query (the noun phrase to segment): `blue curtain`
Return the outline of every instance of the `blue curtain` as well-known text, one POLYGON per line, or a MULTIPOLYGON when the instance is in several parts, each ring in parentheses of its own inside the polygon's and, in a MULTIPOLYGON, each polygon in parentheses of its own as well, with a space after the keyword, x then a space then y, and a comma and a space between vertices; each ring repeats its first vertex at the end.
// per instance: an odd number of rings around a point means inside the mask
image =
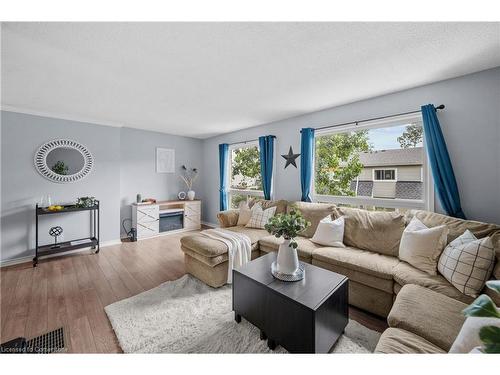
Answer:
POLYGON ((270 200, 272 193, 273 166, 274 162, 274 142, 275 136, 271 135, 259 137, 260 161, 260 165, 262 180, 264 196, 265 200, 270 200))
POLYGON ((219 144, 219 159, 220 181, 220 190, 219 188, 220 196, 220 210, 224 211, 228 209, 228 195, 226 183, 228 178, 227 173, 229 145, 227 144, 219 144))
POLYGON ((449 216, 465 219, 461 206, 458 188, 447 148, 437 116, 435 107, 431 104, 421 106, 427 151, 437 193, 439 199, 442 207, 449 216))
POLYGON ((301 159, 300 164, 301 168, 300 172, 301 188, 302 193, 301 200, 305 202, 311 202, 311 191, 313 172, 314 168, 313 164, 314 152, 314 137, 315 129, 311 128, 303 128, 301 131, 301 159))

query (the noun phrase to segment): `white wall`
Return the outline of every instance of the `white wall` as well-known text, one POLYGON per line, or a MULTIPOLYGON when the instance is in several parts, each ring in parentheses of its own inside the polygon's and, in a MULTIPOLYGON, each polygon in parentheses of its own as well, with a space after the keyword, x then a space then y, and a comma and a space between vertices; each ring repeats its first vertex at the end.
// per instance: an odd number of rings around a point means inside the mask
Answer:
MULTIPOLYGON (((188 191, 179 175, 182 165, 200 170, 200 174, 192 189, 197 193, 196 198, 202 198, 202 193, 199 189, 203 175, 201 170, 202 158, 202 140, 187 137, 177 136, 162 133, 126 128, 122 128, 120 144, 121 149, 120 168, 120 204, 121 210, 120 221, 131 217, 131 203, 135 202, 138 192, 144 198, 154 197, 158 200, 171 200, 176 199, 179 191, 188 191), (176 170, 175 174, 165 173, 156 173, 156 147, 175 149, 175 162, 176 170)), ((131 226, 129 221, 124 224, 127 229, 131 226)), ((121 228, 124 237, 123 229, 121 228)))
MULTIPOLYGON (((144 197, 152 197, 160 200, 175 199, 180 190, 186 190, 179 177, 180 165, 184 165, 201 168, 202 140, 153 132, 121 128, 1 111, 1 238, 0 261, 9 261, 34 255, 35 225, 34 207, 43 195, 50 194, 54 203, 74 202, 79 196, 95 196, 101 202, 101 242, 120 240, 121 220, 131 216, 130 203, 135 201, 137 192, 144 197), (95 158, 94 170, 84 179, 75 183, 65 184, 54 183, 42 177, 34 168, 33 155, 42 143, 55 138, 69 138, 86 145, 95 158), (157 174, 155 160, 156 146, 176 149, 176 174, 157 174)), ((53 238, 48 235, 48 229, 54 225, 61 225, 64 231, 62 240, 69 240, 88 236, 90 227, 89 214, 85 212, 44 217, 40 222, 40 242, 44 244, 53 242, 53 238)), ((200 197, 199 185, 201 178, 194 187, 200 197)))
POLYGON ((500 67, 485 71, 400 92, 370 99, 255 127, 205 140, 203 146, 203 154, 205 177, 203 181, 204 196, 211 197, 203 202, 203 217, 205 221, 215 222, 219 204, 218 144, 237 142, 270 134, 277 135, 276 150, 278 161, 278 166, 275 172, 275 186, 276 198, 295 200, 300 199, 300 183, 299 170, 292 167, 283 170, 284 160, 278 155, 287 153, 288 147, 292 146, 295 152, 300 152, 300 129, 304 127, 315 127, 392 114, 419 109, 422 104, 446 104, 446 109, 438 114, 453 164, 464 210, 469 219, 500 223, 500 67))

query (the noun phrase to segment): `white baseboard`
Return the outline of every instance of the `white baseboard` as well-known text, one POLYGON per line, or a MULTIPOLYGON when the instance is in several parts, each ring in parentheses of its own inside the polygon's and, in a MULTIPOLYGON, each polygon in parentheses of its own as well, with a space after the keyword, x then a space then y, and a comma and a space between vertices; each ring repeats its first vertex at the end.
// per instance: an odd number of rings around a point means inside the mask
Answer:
MULTIPOLYGON (((32 262, 34 255, 24 257, 0 261, 0 267, 3 267, 15 265, 23 263, 32 262)), ((73 250, 62 253, 47 255, 42 258, 44 259, 50 258, 58 256, 77 253, 89 250, 92 247, 86 247, 79 249, 73 250)), ((121 238, 116 240, 105 241, 100 244, 100 247, 106 247, 121 244, 121 238)))

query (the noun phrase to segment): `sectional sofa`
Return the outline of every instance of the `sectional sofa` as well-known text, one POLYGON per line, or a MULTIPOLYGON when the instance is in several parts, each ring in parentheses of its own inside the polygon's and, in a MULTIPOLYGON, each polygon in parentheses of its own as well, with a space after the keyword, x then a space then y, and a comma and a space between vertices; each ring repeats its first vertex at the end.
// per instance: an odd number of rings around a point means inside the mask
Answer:
MULTIPOLYGON (((254 200, 248 203, 251 208, 257 201, 265 208, 276 206, 276 214, 285 212, 293 207, 297 208, 312 225, 297 239, 299 260, 345 275, 349 278, 349 304, 386 318, 390 327, 383 335, 377 351, 382 352, 394 352, 394 347, 404 348, 398 340, 406 342, 410 345, 402 352, 415 352, 417 347, 423 348, 424 352, 437 352, 448 351, 463 322, 462 309, 474 299, 462 293, 440 275, 433 276, 421 271, 398 258, 399 243, 405 227, 414 216, 428 227, 446 224, 449 230, 448 243, 468 229, 478 238, 492 236, 496 254, 496 261, 492 278, 500 278, 500 225, 458 219, 427 211, 411 210, 404 215, 394 212, 371 211, 336 206, 332 204, 279 201, 254 200), (313 235, 320 220, 329 215, 335 218, 344 216, 345 222, 344 243, 346 248, 326 247, 313 243, 310 239, 313 235), (429 319, 433 319, 437 326, 443 321, 447 336, 433 326, 427 331, 429 319), (418 342, 421 337, 425 344, 418 342)), ((223 243, 196 233, 181 238, 181 247, 185 255, 186 271, 214 288, 226 284, 228 261, 227 248, 223 243)), ((252 244, 252 259, 269 252, 278 250, 281 240, 269 234, 264 229, 253 229, 237 225, 239 210, 229 210, 217 214, 220 226, 229 230, 244 233, 250 237, 252 244)), ((486 288, 483 292, 489 295, 499 304, 498 296, 486 288)))

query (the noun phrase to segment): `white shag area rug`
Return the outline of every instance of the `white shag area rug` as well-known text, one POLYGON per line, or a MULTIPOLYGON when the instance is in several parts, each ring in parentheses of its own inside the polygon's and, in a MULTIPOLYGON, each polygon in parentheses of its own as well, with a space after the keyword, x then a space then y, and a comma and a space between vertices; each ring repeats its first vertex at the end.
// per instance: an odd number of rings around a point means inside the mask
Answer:
MULTIPOLYGON (((243 318, 241 324, 235 323, 231 297, 231 285, 217 289, 211 288, 190 275, 186 275, 177 280, 164 283, 155 288, 124 300, 108 305, 105 309, 122 349, 126 353, 288 353, 280 345, 273 351, 269 350, 265 340, 260 340, 260 331, 243 318)), ((379 339, 380 333, 369 329, 350 319, 343 335, 334 346, 332 353, 372 353, 379 339)))

